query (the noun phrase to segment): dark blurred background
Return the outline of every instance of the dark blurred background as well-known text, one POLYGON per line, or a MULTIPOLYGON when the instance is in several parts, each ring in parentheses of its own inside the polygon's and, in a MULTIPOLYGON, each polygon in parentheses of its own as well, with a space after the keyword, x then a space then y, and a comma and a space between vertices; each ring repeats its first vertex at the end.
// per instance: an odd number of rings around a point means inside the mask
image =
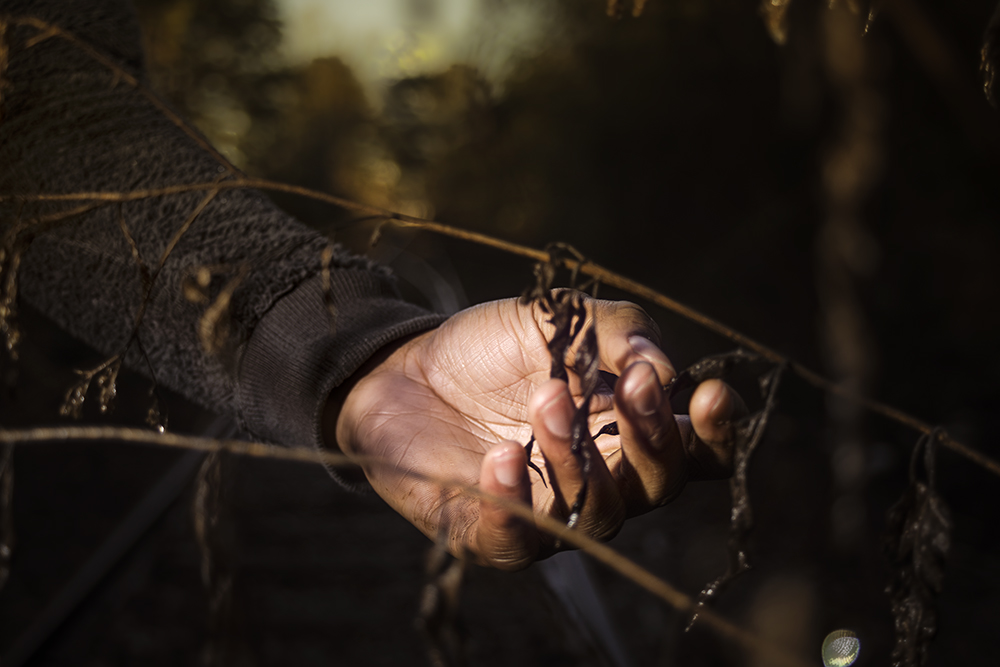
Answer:
MULTIPOLYGON (((638 18, 626 1, 616 19, 602 0, 405 0, 365 3, 262 0, 139 0, 152 84, 245 171, 539 247, 565 241, 594 261, 655 288, 865 394, 905 410, 993 457, 1000 456, 995 410, 998 349, 1000 118, 982 93, 979 52, 995 6, 992 0, 895 0, 873 15, 862 1, 792 0, 649 0, 638 18)), ((415 618, 428 542, 376 498, 342 492, 318 467, 232 458, 223 461, 225 566, 232 574, 232 611, 221 630, 210 618, 190 516, 195 459, 157 450, 96 443, 23 447, 15 451, 14 527, 18 536, 9 581, 0 596, 0 656, 32 632, 43 638, 27 664, 196 664, 222 642, 227 665, 427 663, 415 618), (110 567, 61 616, 51 610, 65 587, 170 469, 178 480, 110 567), (63 618, 44 633, 38 619, 63 618)), ((848 627, 861 637, 860 665, 888 664, 893 637, 882 543, 886 511, 903 491, 916 433, 823 395, 789 374, 779 394, 780 406, 749 474, 757 522, 751 555, 755 569, 732 584, 717 604, 722 614, 815 660, 827 632, 848 627)), ((1000 619, 999 479, 944 448, 939 453, 938 486, 954 514, 954 533, 930 664, 995 665, 991 640, 1000 619)), ((331 237, 394 266, 408 295, 447 313, 483 300, 518 295, 532 279, 528 261, 426 232, 389 230, 375 249, 367 243, 376 222, 305 199, 274 195, 279 204, 331 237)), ((461 613, 472 664, 602 664, 575 630, 536 567, 515 575, 470 569, 461 613)), ((725 568, 729 487, 720 482, 691 485, 676 503, 628 524, 613 546, 692 595, 725 568)), ((594 565, 593 573, 629 659, 636 665, 764 665, 701 627, 684 635, 681 616, 647 593, 594 565)), ((29 331, 17 391, 0 413, 7 426, 49 422, 86 351, 37 322, 29 331)), ((734 345, 671 313, 643 303, 661 326, 666 352, 679 368, 734 345)), ((172 428, 204 432, 212 420, 173 397, 172 428)), ((133 377, 134 389, 115 419, 144 414, 146 383, 133 377)), ((753 374, 733 378, 750 403, 758 402, 753 374)))

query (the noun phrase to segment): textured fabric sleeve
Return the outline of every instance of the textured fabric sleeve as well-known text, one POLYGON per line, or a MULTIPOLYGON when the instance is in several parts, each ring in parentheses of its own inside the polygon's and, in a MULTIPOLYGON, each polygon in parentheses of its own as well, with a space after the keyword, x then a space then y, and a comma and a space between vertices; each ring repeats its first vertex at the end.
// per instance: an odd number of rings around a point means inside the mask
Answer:
MULTIPOLYGON (((438 325, 444 318, 398 299, 389 271, 335 247, 330 275, 335 318, 328 311, 319 275, 327 239, 284 214, 259 192, 242 189, 221 190, 204 208, 174 248, 155 281, 136 340, 131 343, 125 364, 145 372, 144 350, 158 381, 211 409, 237 415, 245 429, 263 439, 290 445, 320 445, 320 411, 328 393, 381 347, 404 336, 438 325), (229 301, 227 344, 221 354, 206 354, 198 337, 198 326, 207 304, 186 300, 181 284, 202 267, 210 268, 209 300, 242 270, 249 270, 229 301)), ((20 295, 51 319, 104 354, 114 355, 128 345, 147 290, 120 222, 125 223, 146 266, 153 272, 172 239, 208 194, 202 190, 101 206, 51 225, 39 221, 77 206, 82 202, 29 202, 10 195, 87 192, 127 192, 227 178, 224 168, 142 94, 72 43, 55 35, 39 41, 40 29, 9 21, 3 39, 8 63, 0 72, 0 222, 6 254, 2 268, 9 276, 15 256, 24 255, 17 273, 20 295)), ((0 15, 36 17, 74 34, 141 80, 143 59, 135 15, 124 0, 0 0, 0 15)))

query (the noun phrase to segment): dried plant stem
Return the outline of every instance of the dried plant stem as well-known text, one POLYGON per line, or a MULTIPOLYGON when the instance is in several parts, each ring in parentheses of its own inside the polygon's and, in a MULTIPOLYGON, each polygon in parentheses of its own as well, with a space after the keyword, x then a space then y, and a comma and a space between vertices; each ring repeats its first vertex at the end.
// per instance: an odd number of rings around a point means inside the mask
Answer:
MULTIPOLYGON (((142 429, 118 427, 76 426, 71 427, 0 430, 0 444, 36 444, 49 442, 114 440, 126 443, 154 445, 210 452, 224 451, 234 454, 265 458, 324 464, 337 467, 379 463, 371 458, 349 458, 345 455, 306 448, 287 448, 260 443, 234 440, 219 440, 168 433, 157 433, 142 429)), ((543 515, 535 515, 531 507, 486 493, 477 486, 413 471, 403 471, 407 475, 445 487, 457 489, 481 500, 499 505, 517 517, 534 523, 538 528, 583 551, 613 570, 682 612, 691 612, 695 606, 692 598, 608 546, 557 520, 543 515)), ((700 613, 700 620, 731 641, 768 657, 770 664, 792 667, 808 667, 811 663, 798 659, 779 647, 757 637, 709 610, 700 613)))
MULTIPOLYGON (((219 182, 194 183, 132 192, 92 192, 22 195, 0 194, 0 201, 87 201, 92 202, 81 209, 90 210, 98 205, 139 200, 196 191, 250 188, 294 194, 380 218, 399 226, 419 229, 498 249, 505 252, 543 262, 551 259, 547 252, 482 234, 356 202, 306 188, 262 179, 238 178, 219 182)), ((930 424, 896 408, 862 395, 843 385, 835 382, 720 322, 649 287, 589 261, 583 263, 565 257, 564 262, 567 268, 589 276, 598 282, 622 290, 671 311, 760 355, 773 363, 786 365, 792 372, 811 385, 825 392, 835 395, 919 432, 928 434, 934 429, 930 424)), ((1000 463, 944 433, 939 438, 940 443, 1000 478, 1000 463)))
POLYGON ((218 194, 218 188, 210 190, 206 196, 201 200, 172 238, 163 252, 156 268, 151 279, 154 281, 177 245, 206 207, 218 194))

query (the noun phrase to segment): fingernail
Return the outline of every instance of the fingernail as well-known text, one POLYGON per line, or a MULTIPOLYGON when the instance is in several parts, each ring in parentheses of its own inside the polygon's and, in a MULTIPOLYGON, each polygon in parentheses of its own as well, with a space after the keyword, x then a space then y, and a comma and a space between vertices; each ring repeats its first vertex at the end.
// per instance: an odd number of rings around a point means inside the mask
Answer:
POLYGON ((510 488, 516 488, 519 484, 523 471, 521 462, 517 452, 513 448, 505 449, 494 455, 494 473, 497 480, 504 486, 510 488))
POLYGON ((543 423, 551 434, 560 438, 569 438, 571 430, 572 414, 573 408, 568 395, 565 391, 561 391, 558 395, 547 403, 542 410, 543 423))
POLYGON ((644 364, 640 364, 629 373, 625 381, 624 391, 626 398, 631 404, 635 412, 641 416, 646 417, 653 415, 660 407, 662 400, 662 391, 656 375, 651 366, 644 364))
POLYGON ((676 375, 675 369, 663 351, 658 348, 652 341, 639 335, 633 335, 628 338, 628 342, 634 353, 640 355, 647 361, 655 366, 665 370, 665 374, 671 378, 676 375))

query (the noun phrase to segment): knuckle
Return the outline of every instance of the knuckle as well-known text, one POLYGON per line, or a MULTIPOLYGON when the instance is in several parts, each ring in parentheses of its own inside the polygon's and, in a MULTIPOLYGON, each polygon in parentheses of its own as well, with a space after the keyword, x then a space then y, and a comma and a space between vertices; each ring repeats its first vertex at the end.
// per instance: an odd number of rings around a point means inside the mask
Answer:
POLYGON ((486 559, 489 565, 499 570, 511 572, 522 570, 534 562, 535 558, 530 552, 519 546, 520 547, 499 550, 486 559))
POLYGON ((614 538, 620 531, 624 523, 626 516, 626 511, 624 503, 616 503, 613 507, 605 510, 598 514, 589 522, 583 524, 580 528, 594 539, 601 542, 606 542, 614 538))
POLYGON ((655 321, 642 307, 635 303, 628 301, 616 301, 613 306, 613 312, 615 317, 634 322, 646 329, 654 336, 655 342, 659 343, 661 339, 661 333, 659 327, 655 321))

